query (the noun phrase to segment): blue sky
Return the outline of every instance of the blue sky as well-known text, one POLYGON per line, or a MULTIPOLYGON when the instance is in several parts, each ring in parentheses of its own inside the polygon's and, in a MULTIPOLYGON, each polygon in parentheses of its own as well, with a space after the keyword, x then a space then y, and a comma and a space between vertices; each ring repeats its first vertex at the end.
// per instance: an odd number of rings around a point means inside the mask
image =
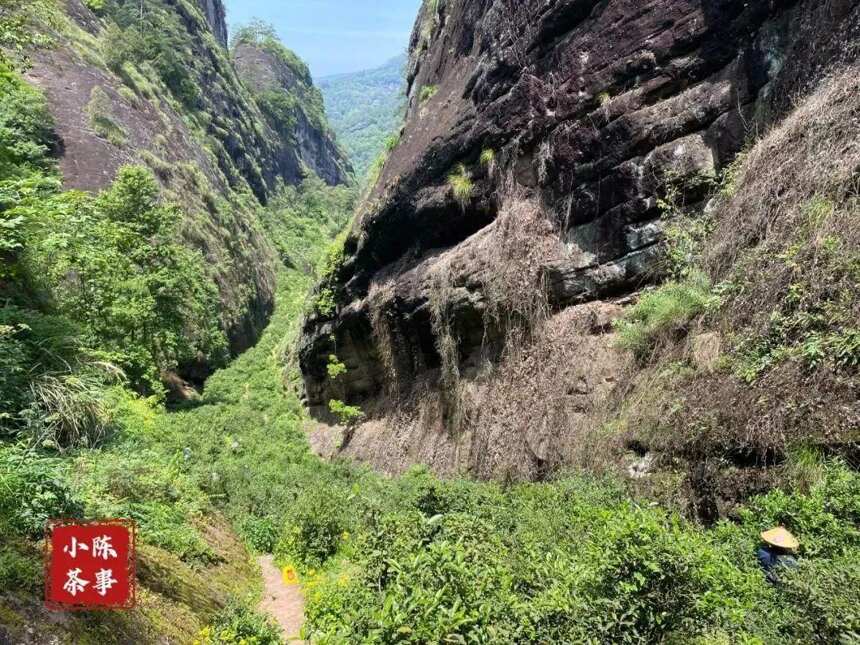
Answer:
POLYGON ((225 0, 230 28, 243 24, 254 18, 259 18, 274 25, 285 43, 308 63, 315 79, 333 74, 373 68, 405 51, 421 0, 225 0))

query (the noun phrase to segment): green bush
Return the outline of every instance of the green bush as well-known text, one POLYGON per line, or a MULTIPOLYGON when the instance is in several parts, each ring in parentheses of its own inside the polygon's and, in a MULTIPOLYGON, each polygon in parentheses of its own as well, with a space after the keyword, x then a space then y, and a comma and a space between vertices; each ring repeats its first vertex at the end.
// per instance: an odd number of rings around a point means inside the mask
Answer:
POLYGON ((85 0, 84 4, 92 11, 98 15, 102 15, 105 9, 106 0, 85 0))
POLYGON ((793 633, 799 642, 824 644, 849 642, 856 643, 860 634, 860 565, 854 556, 819 561, 813 560, 802 561, 798 569, 780 574, 781 584, 780 591, 785 595, 784 604, 795 616, 792 625, 793 633))
MULTIPOLYGON (((794 361, 810 369, 826 366, 839 371, 852 372, 860 363, 860 331, 857 326, 857 308, 856 285, 860 279, 860 253, 850 247, 836 234, 817 240, 813 231, 828 217, 836 217, 833 203, 818 197, 805 206, 804 213, 809 229, 799 233, 812 239, 802 239, 791 244, 776 259, 785 266, 780 267, 790 278, 773 297, 775 306, 741 334, 737 344, 735 360, 737 374, 751 383, 770 369, 786 361, 794 361)), ((844 226, 849 226, 850 204, 838 214, 844 226)), ((730 306, 749 296, 738 292, 730 306)), ((758 263, 754 263, 746 270, 754 270, 758 263)))
POLYGON ((50 0, 31 0, 24 4, 16 0, 0 0, 0 48, 6 51, 0 54, 0 66, 6 66, 6 54, 14 56, 19 66, 26 67, 29 62, 28 57, 34 47, 43 47, 51 44, 50 29, 56 27, 59 21, 57 5, 50 0))
POLYGON ((0 307, 0 428, 11 434, 20 429, 27 415, 30 422, 34 421, 32 414, 23 414, 35 404, 31 382, 41 374, 68 375, 70 367, 80 363, 77 352, 75 327, 66 319, 60 316, 48 315, 9 304, 0 307))
POLYGON ((226 358, 226 340, 217 323, 218 293, 205 271, 202 255, 182 245, 177 231, 181 215, 176 208, 159 203, 157 182, 147 169, 130 166, 121 168, 112 187, 95 198, 79 193, 61 193, 48 201, 26 201, 13 210, 28 222, 28 234, 22 260, 37 289, 51 298, 57 311, 79 324, 83 332, 81 342, 90 348, 93 356, 120 366, 135 387, 156 392, 160 387, 160 371, 174 369, 184 362, 198 361, 201 355, 217 364, 226 358))
POLYGON ((860 552, 856 539, 857 475, 835 463, 809 495, 773 493, 752 501, 737 525, 725 522, 708 531, 657 508, 635 506, 614 483, 577 480, 519 486, 504 492, 493 485, 439 481, 420 469, 377 488, 364 486, 354 507, 360 522, 351 528, 351 546, 337 551, 349 561, 308 581, 307 629, 312 638, 357 642, 726 642, 841 642, 857 629, 853 594, 838 591, 838 585, 856 585, 857 566, 846 559, 860 552), (767 583, 755 559, 759 531, 782 521, 802 539, 801 571, 785 575, 780 590, 767 583))
MULTIPOLYGON (((47 156, 56 139, 53 130, 53 121, 42 93, 28 85, 0 56, 0 183, 13 178, 23 177, 35 171, 48 171, 54 166, 47 156)), ((4 204, 0 203, 0 211, 4 210, 4 204)))
MULTIPOLYGON (((90 369, 62 375, 44 374, 36 378, 30 383, 31 399, 30 405, 20 413, 27 424, 28 433, 38 446, 59 449, 74 447, 95 447, 106 437, 111 426, 112 416, 105 392, 106 378, 102 375, 90 369)), ((116 368, 105 366, 120 378, 120 374, 116 368)))
POLYGON ((280 563, 289 563, 304 569, 318 568, 327 562, 337 551, 344 533, 349 527, 345 512, 342 490, 320 486, 318 488, 305 490, 286 511, 284 528, 281 538, 275 548, 275 554, 280 563))
POLYGON ((333 354, 329 356, 329 360, 327 364, 327 371, 329 379, 335 380, 340 376, 346 373, 348 370, 345 364, 338 359, 336 355, 333 354))
POLYGON ((399 145, 401 137, 400 133, 398 132, 387 137, 384 143, 385 150, 390 153, 399 145))
POLYGON ((275 521, 270 518, 265 518, 249 517, 242 523, 240 532, 249 545, 256 551, 262 553, 272 553, 279 539, 280 531, 275 521))
POLYGON ((450 173, 448 178, 448 182, 455 199, 465 209, 471 200, 474 189, 474 185, 465 164, 459 164, 454 172, 450 173))
POLYGON ((419 100, 422 105, 428 102, 438 91, 438 86, 434 85, 426 85, 422 87, 419 96, 419 100))
POLYGON ((125 79, 126 65, 149 65, 174 98, 186 109, 193 111, 202 108, 203 95, 197 81, 196 62, 193 57, 193 42, 189 37, 189 29, 179 12, 172 11, 152 0, 142 0, 138 3, 116 2, 106 2, 102 12, 113 20, 106 31, 102 49, 105 61, 112 70, 125 79))
MULTIPOLYGON (((5 589, 35 593, 39 591, 42 584, 43 570, 37 554, 30 550, 24 550, 17 548, 13 541, 7 537, 0 546, 0 584, 5 589)), ((0 523, 1 530, 4 524, 0 523)))
POLYGON ((83 504, 74 495, 66 480, 65 470, 60 460, 41 456, 34 451, 0 444, 0 524, 22 536, 36 538, 43 536, 48 520, 62 518, 77 518, 83 514, 83 504))
POLYGON ((202 645, 279 645, 283 642, 279 628, 272 621, 251 609, 245 604, 233 601, 225 609, 220 612, 211 626, 201 630, 195 643, 202 645))
POLYGON ((700 273, 694 273, 682 282, 669 282, 650 292, 646 292, 616 325, 619 336, 619 345, 623 348, 632 351, 639 360, 647 360, 662 340, 670 340, 673 336, 685 333, 687 326, 695 317, 704 313, 718 304, 719 300, 712 293, 707 277, 700 273))
POLYGON ((114 145, 119 147, 124 146, 127 140, 127 135, 124 129, 114 119, 112 101, 106 92, 99 86, 95 86, 92 91, 90 100, 87 105, 86 110, 90 125, 98 136, 104 138, 114 145))
POLYGON ((291 137, 297 124, 297 115, 300 108, 299 99, 294 95, 286 91, 272 89, 260 93, 257 97, 257 102, 275 131, 291 137))
POLYGON ((480 157, 480 163, 482 167, 488 168, 492 168, 495 162, 496 156, 496 152, 491 148, 486 148, 482 150, 480 157))
POLYGON ((28 348, 19 336, 26 328, 19 324, 13 325, 6 325, 0 324, 0 428, 6 427, 12 422, 26 400, 25 390, 28 380, 30 365, 28 348))
POLYGON ((355 425, 365 416, 360 407, 348 405, 340 400, 333 399, 329 401, 329 410, 338 420, 340 424, 349 427, 355 425))

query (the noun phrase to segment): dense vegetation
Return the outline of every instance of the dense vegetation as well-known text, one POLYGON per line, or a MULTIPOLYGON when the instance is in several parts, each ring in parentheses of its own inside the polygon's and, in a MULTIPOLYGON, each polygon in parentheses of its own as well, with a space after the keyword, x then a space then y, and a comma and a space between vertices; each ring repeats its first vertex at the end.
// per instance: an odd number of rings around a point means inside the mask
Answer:
MULTIPOLYGON (((228 226, 232 218, 246 218, 243 234, 258 221, 289 266, 280 279, 283 302, 264 341, 247 358, 265 364, 260 395, 282 403, 290 415, 290 438, 297 439, 299 407, 295 399, 282 399, 280 356, 271 349, 281 343, 287 325, 297 317, 312 276, 329 239, 342 228, 351 213, 352 193, 348 188, 329 188, 314 176, 298 187, 285 187, 265 210, 238 184, 223 200, 215 196, 199 169, 170 164, 149 154, 156 173, 140 165, 123 166, 110 186, 97 194, 63 190, 54 156, 58 142, 44 96, 22 79, 25 46, 50 42, 25 35, 35 21, 61 20, 51 2, 44 2, 40 16, 0 7, 5 46, 21 45, 22 57, 0 59, 0 533, 0 636, 14 638, 35 625, 38 637, 80 643, 176 641, 240 642, 245 636, 275 632, 247 609, 259 587, 245 550, 220 515, 220 508, 245 517, 207 494, 213 481, 208 462, 196 460, 188 445, 204 423, 220 421, 234 430, 235 398, 219 408, 217 385, 195 414, 166 414, 162 377, 188 363, 215 366, 226 363, 225 305, 216 288, 217 278, 197 247, 204 232, 189 226, 189 193, 207 196, 206 211, 218 226, 228 226), (42 616, 39 540, 49 517, 133 517, 140 528, 138 610, 119 614, 77 615, 58 625, 42 616), (158 182, 177 174, 194 178, 194 188, 181 196, 158 182)), ((96 87, 88 114, 96 134, 102 137, 104 124, 122 130, 106 115, 107 94, 96 87)), ((273 428, 249 413, 261 434, 258 447, 273 428)), ((240 370, 242 385, 229 384, 237 394, 254 380, 240 370)), ((146 65, 147 50, 135 52, 136 64, 146 65)), ((225 435, 205 435, 221 445, 225 435)), ((122 10, 115 3, 98 10, 122 10)), ((226 477, 231 489, 245 489, 226 477)), ((231 243, 248 244, 245 236, 231 243)))
POLYGON ((183 245, 178 237, 179 209, 160 201, 157 182, 147 169, 131 166, 122 169, 111 188, 98 195, 62 191, 48 153, 52 144, 51 119, 39 94, 27 86, 13 69, 0 69, 3 151, 0 166, 0 219, 4 233, 2 245, 4 255, 0 338, 4 351, 0 417, 7 428, 24 428, 64 447, 79 441, 88 443, 90 433, 102 434, 105 414, 97 385, 106 378, 127 379, 130 386, 143 393, 160 391, 160 373, 205 356, 216 364, 226 359, 226 340, 218 325, 217 292, 205 273, 202 256, 183 245), (89 422, 83 425, 73 417, 86 411, 89 422))
MULTIPOLYGON (((132 642, 277 643, 276 629, 249 609, 258 592, 246 549, 232 538, 235 530, 251 550, 274 553, 280 565, 298 569, 308 598, 306 636, 321 643, 542 642, 858 643, 860 633, 860 477, 842 459, 826 457, 813 446, 796 452, 785 466, 795 486, 752 497, 728 518, 707 527, 634 492, 621 480, 566 474, 543 484, 500 484, 439 480, 421 468, 388 480, 354 464, 321 462, 309 451, 291 354, 299 320, 308 307, 326 307, 324 295, 309 303, 310 286, 342 256, 330 242, 349 220, 355 196, 351 188, 330 188, 314 177, 279 192, 266 207, 254 211, 280 258, 276 312, 256 346, 226 366, 226 341, 218 320, 219 301, 202 256, 179 234, 180 208, 162 194, 152 173, 137 165, 122 168, 109 188, 95 195, 62 190, 52 154, 56 141, 44 100, 7 61, 0 64, 0 533, 0 625, 17 635, 35 624, 39 637, 55 635, 74 643, 132 642), (131 516, 140 526, 140 606, 134 611, 48 621, 40 612, 41 559, 37 544, 48 517, 131 516), (768 584, 754 560, 760 530, 783 523, 801 539, 800 566, 768 584), (209 378, 201 398, 167 411, 160 376, 202 356, 223 368, 209 378)), ((813 245, 814 227, 826 220, 843 236, 857 203, 829 194, 804 203, 798 214, 807 226, 793 228, 783 250, 792 294, 758 331, 743 337, 729 367, 748 383, 781 361, 830 366, 842 374, 857 367, 855 302, 846 296, 856 284, 857 258, 827 236, 813 245), (818 272, 832 288, 820 291, 795 263, 806 248, 816 248, 818 272)), ((701 270, 696 240, 673 268, 674 280, 643 297, 621 324, 621 341, 644 365, 657 362, 680 328, 738 298, 737 291, 716 288, 701 270)), ((165 80, 183 102, 196 100, 165 58, 165 80)), ((333 358, 329 375, 337 379, 347 367, 333 358)), ((466 171, 451 176, 465 194, 466 171)))
POLYGON ((387 141, 401 126, 405 109, 404 78, 405 56, 399 56, 377 69, 322 78, 319 84, 325 100, 327 114, 340 143, 348 153, 359 178, 364 178, 370 170, 372 163, 383 153, 387 141))

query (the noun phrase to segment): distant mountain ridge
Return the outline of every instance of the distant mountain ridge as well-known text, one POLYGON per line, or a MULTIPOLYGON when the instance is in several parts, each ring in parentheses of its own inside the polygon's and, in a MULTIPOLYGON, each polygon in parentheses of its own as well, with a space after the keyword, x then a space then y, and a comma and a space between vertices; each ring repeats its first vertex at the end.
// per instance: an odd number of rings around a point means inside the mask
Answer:
POLYGON ((323 94, 328 119, 338 138, 339 142, 347 152, 354 166, 357 177, 363 178, 374 161, 384 148, 386 139, 396 131, 402 123, 405 111, 405 73, 406 57, 405 53, 375 69, 323 77, 318 84, 323 94))

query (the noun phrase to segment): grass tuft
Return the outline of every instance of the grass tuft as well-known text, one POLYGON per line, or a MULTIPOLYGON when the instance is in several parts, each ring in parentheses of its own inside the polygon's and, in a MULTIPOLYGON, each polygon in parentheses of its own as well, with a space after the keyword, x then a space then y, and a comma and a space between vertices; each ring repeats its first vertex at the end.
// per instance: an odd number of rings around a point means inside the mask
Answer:
POLYGON ((464 164, 459 164, 454 172, 449 174, 448 178, 448 182, 455 199, 464 210, 469 205, 474 191, 474 185, 468 170, 464 164))
POLYGON ((419 98, 420 104, 423 105, 427 103, 438 91, 438 86, 434 85, 426 85, 421 88, 419 98))
POLYGON ((118 147, 124 146, 127 141, 127 133, 114 119, 112 102, 109 96, 99 85, 92 89, 90 100, 86 108, 90 124, 96 134, 118 147))
POLYGON ((639 361, 647 361, 662 342, 667 342, 680 335, 685 335, 688 325, 695 317, 704 313, 718 303, 718 298, 713 295, 708 279, 702 272, 694 272, 686 280, 669 282, 654 290, 644 294, 636 305, 628 311, 624 318, 616 324, 620 347, 633 352, 639 361))

